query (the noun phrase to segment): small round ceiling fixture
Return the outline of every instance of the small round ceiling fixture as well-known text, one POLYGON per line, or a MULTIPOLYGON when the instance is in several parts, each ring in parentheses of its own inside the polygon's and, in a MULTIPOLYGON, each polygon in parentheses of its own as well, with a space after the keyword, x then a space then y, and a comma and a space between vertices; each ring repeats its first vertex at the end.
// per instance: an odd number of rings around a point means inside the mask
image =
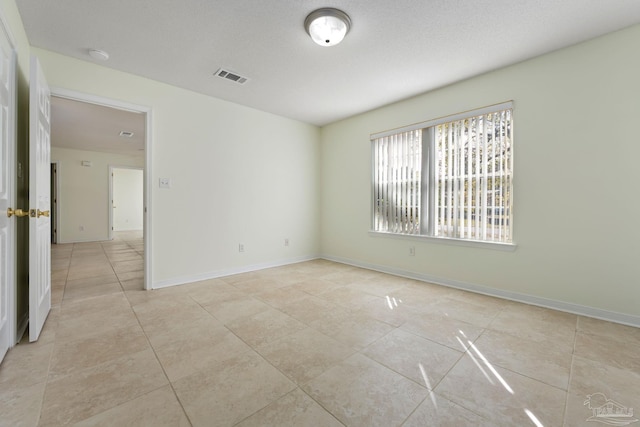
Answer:
POLYGON ((351 21, 348 15, 343 11, 333 8, 321 8, 310 13, 306 18, 304 22, 305 29, 315 43, 322 46, 332 46, 336 45, 342 41, 350 29, 351 25, 351 21))
POLYGON ((109 54, 106 52, 101 50, 95 49, 89 49, 89 55, 94 59, 102 61, 105 61, 109 59, 109 54))

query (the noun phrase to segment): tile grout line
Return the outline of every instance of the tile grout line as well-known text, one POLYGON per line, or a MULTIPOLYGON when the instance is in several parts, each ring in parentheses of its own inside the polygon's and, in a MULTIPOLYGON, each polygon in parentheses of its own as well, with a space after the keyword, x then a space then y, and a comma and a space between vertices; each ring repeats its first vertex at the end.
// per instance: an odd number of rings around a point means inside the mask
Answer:
MULTIPOLYGON (((150 349, 153 353, 155 358, 163 373, 175 397, 190 425, 193 426, 193 423, 190 418, 181 400, 177 394, 173 384, 160 360, 158 355, 148 336, 148 335, 141 323, 139 318, 133 307, 129 298, 123 290, 125 297, 129 303, 132 312, 136 318, 139 326, 146 339, 150 349)), ((165 387, 163 386, 158 388, 165 387)))
POLYGON ((69 277, 71 269, 71 263, 73 255, 73 252, 75 248, 75 243, 74 243, 71 250, 69 255, 69 259, 67 269, 67 273, 65 278, 65 282, 62 295, 58 304, 61 307, 64 300, 64 297, 66 293, 67 288, 67 284, 69 280, 69 277))
MULTIPOLYGON (((49 385, 49 381, 51 366, 51 364, 56 346, 55 337, 52 343, 52 348, 48 359, 47 368, 47 373, 45 379, 45 385, 42 392, 42 399, 40 403, 40 407, 38 417, 37 425, 39 425, 41 420, 44 407, 46 392, 49 385)), ((71 265, 71 261, 75 244, 73 244, 72 249, 69 255, 69 263, 67 271, 67 276, 65 279, 65 284, 63 290, 63 295, 58 305, 61 312, 62 308, 62 304, 64 297, 64 293, 65 293, 71 265)), ((56 334, 57 332, 57 326, 56 328, 56 334)))
MULTIPOLYGON (((153 352, 168 382, 171 386, 175 396, 190 424, 192 424, 185 411, 174 390, 172 385, 167 376, 163 366, 158 359, 154 349, 150 342, 148 337, 141 324, 133 308, 129 299, 124 291, 114 267, 105 249, 104 245, 100 242, 100 246, 103 252, 121 287, 121 291, 127 300, 131 310, 134 315, 142 332, 145 336, 150 348, 153 352)), ((121 406, 141 397, 145 396, 162 388, 165 387, 164 385, 153 390, 138 395, 133 398, 114 406, 105 409, 96 414, 94 414, 87 418, 83 419, 84 420, 96 416, 105 412, 121 406)), ((53 350, 52 350, 49 361, 49 365, 48 372, 50 369, 50 365, 53 354, 53 350)), ((71 260, 76 243, 74 243, 70 257, 71 260)), ((49 375, 47 373, 47 384, 45 384, 45 391, 49 381, 48 380, 49 375)), ((42 413, 42 406, 40 412, 39 423, 42 413)), ((125 242, 130 249, 131 247, 129 243, 125 242)), ((42 404, 44 404, 44 395, 42 404)), ((65 282, 65 290, 66 288, 66 280, 65 282)), ((55 341, 54 343, 54 349, 55 347, 55 341)))
MULTIPOLYGON (((232 334, 249 347, 249 350, 240 353, 238 356, 243 355, 251 351, 254 353, 264 361, 270 366, 275 369, 298 388, 298 385, 292 380, 283 372, 275 366, 269 361, 251 345, 229 328, 226 323, 218 319, 212 314, 207 311, 200 303, 187 293, 188 297, 192 300, 210 316, 221 323, 224 328, 230 333, 232 334)), ((286 396, 295 390, 295 387, 294 389, 277 398, 271 402, 253 412, 233 425, 237 425, 258 412, 264 409, 273 403, 277 401, 286 396)), ((253 296, 247 294, 247 297, 253 298, 253 296)), ((247 317, 251 317, 255 315, 251 315, 247 317)))
MULTIPOLYGON (((121 282, 119 277, 116 273, 110 258, 106 256, 118 280, 123 294, 126 299, 132 312, 135 317, 140 329, 144 335, 148 345, 151 350, 167 381, 176 400, 180 406, 184 415, 191 426, 193 426, 193 423, 184 407, 183 403, 177 394, 173 384, 160 360, 158 355, 148 336, 148 335, 141 323, 137 313, 134 309, 130 299, 121 282)), ((125 241, 125 242, 129 248, 133 249, 129 243, 125 241)), ((155 391, 166 386, 162 386, 152 391, 155 391)), ((149 393, 144 394, 137 397, 140 397, 149 393)), ((137 253, 139 252, 133 250, 137 253)))
MULTIPOLYGON (((108 262, 110 267, 114 274, 123 293, 124 293, 124 289, 121 282, 119 277, 114 268, 113 264, 106 251, 103 243, 100 243, 100 246, 108 262)), ((129 246, 128 243, 127 246, 129 246)))
MULTIPOLYGON (((239 424, 269 406, 298 389, 319 405, 324 410, 341 424, 344 425, 336 416, 319 402, 305 392, 302 386, 263 356, 259 351, 228 327, 224 322, 218 319, 212 314, 208 312, 204 306, 202 305, 189 294, 190 298, 211 316, 215 319, 221 322, 223 327, 224 327, 232 334, 248 346, 250 350, 248 350, 242 354, 252 351, 269 365, 275 369, 297 387, 274 400, 263 407, 246 416, 246 417, 234 424, 234 426, 239 424)), ((298 321, 298 320, 277 308, 265 302, 270 307, 291 318, 298 321)), ((311 329, 323 335, 328 337, 327 335, 315 329, 303 322, 299 321, 301 323, 305 325, 306 329, 311 329)), ((335 364, 340 363, 353 355, 358 353, 358 350, 351 348, 354 352, 335 364)), ((273 341, 274 342, 284 339, 298 332, 297 331, 273 341)), ((247 294, 247 298, 254 298, 253 295, 247 294)), ((229 282, 228 284, 240 290, 229 282)), ((319 376, 326 372, 326 370, 318 375, 319 376)), ((256 315, 254 314, 246 317, 252 317, 256 315)))
MULTIPOLYGON (((554 388, 559 389, 565 392, 565 400, 561 420, 562 422, 566 422, 569 416, 568 407, 569 409, 569 389, 571 382, 577 374, 574 365, 579 358, 576 354, 578 330, 580 323, 579 321, 580 317, 575 317, 573 340, 569 339, 563 342, 567 344, 572 342, 572 346, 566 345, 565 357, 570 350, 571 352, 571 358, 569 370, 569 375, 566 390, 561 388, 523 374, 515 370, 503 367, 502 365, 492 362, 495 366, 523 377, 554 388)), ((295 388, 270 402, 268 404, 234 424, 241 423, 253 416, 257 413, 274 404, 284 397, 289 395, 298 389, 306 396, 317 404, 340 423, 340 425, 344 425, 332 412, 328 410, 319 402, 307 393, 302 387, 306 386, 316 378, 341 363, 341 361, 333 362, 330 366, 317 376, 303 383, 299 384, 282 371, 275 366, 251 345, 245 341, 236 334, 222 321, 220 325, 225 327, 225 329, 247 345, 250 349, 267 363, 291 381, 295 386, 295 388)), ((397 326, 380 321, 393 327, 382 336, 377 338, 362 348, 355 348, 347 344, 354 352, 344 359, 351 357, 355 354, 358 354, 372 361, 371 362, 381 366, 423 387, 425 387, 417 380, 412 379, 389 367, 384 363, 378 361, 368 356, 364 353, 368 348, 398 330, 408 334, 439 345, 449 349, 453 348, 415 333, 401 328, 408 322, 406 321, 397 326)), ((431 393, 454 405, 469 411, 483 419, 487 419, 475 411, 466 407, 466 403, 461 404, 453 401, 435 392, 435 389, 442 385, 443 380, 448 377, 456 366, 458 366, 465 357, 467 353, 471 354, 472 348, 466 345, 459 357, 444 374, 437 383, 434 382, 432 390, 427 387, 427 396, 419 402, 411 412, 401 423, 402 425, 406 424, 408 420, 428 398, 431 393)), ((137 301, 132 293, 131 300, 125 291, 119 278, 116 273, 121 290, 124 294, 129 306, 136 318, 138 324, 144 334, 148 344, 168 381, 176 399, 180 405, 184 415, 189 423, 192 423, 182 402, 178 396, 168 375, 159 359, 158 355, 140 321, 143 316, 139 317, 135 312, 133 302, 137 301)), ((496 319, 509 308, 505 307, 501 307, 486 327, 482 327, 480 332, 476 338, 471 341, 477 344, 480 339, 489 337, 493 332, 515 337, 517 336, 507 332, 503 332, 499 330, 500 322, 496 322, 496 319), (499 329, 492 329, 494 327, 499 329)), ((49 364, 47 368, 47 373, 40 407, 39 420, 42 416, 42 411, 44 407, 44 397, 49 384, 49 379, 55 346, 55 339, 54 337, 53 348, 49 356, 49 364)), ((322 335, 329 336, 317 330, 306 322, 301 321, 278 308, 252 294, 247 294, 246 296, 263 302, 274 310, 294 319, 322 335)), ((166 386, 165 384, 157 389, 152 390, 120 404, 112 407, 100 412, 101 413, 134 400, 166 386)), ((69 268, 67 272, 67 277, 64 282, 63 297, 67 290, 68 278, 70 275, 71 259, 73 252, 73 247, 69 257, 69 268)), ((187 293, 186 296, 197 303, 200 308, 205 310, 214 319, 219 320, 191 295, 187 293)), ((296 331, 269 342, 275 342, 286 339, 299 331, 296 331)), ((115 269, 113 264, 107 255, 107 259, 111 267, 115 274, 115 269)), ((107 245, 100 245, 105 255, 108 248, 107 245)), ((310 297, 321 298, 313 294, 309 294, 310 297)), ((335 307, 340 305, 329 301, 335 307)), ((517 360, 518 356, 514 356, 514 358, 508 360, 517 360)), ((61 299, 59 309, 63 308, 61 299)), ((364 314, 366 316, 377 320, 376 318, 364 314)), ((472 325, 476 323, 462 322, 472 325)), ((252 314, 247 317, 252 317, 257 314, 252 314)), ((460 352, 459 348, 454 350, 460 352)), ((128 242, 127 247, 131 247, 128 242)), ((350 307, 349 311, 354 311, 350 307)), ((562 364, 566 367, 566 362, 562 364)), ((190 401, 185 401, 186 405, 190 401)), ((572 326, 570 323, 568 329, 572 326)), ((235 285, 228 283, 234 287, 235 285)), ((562 404, 560 401, 558 406, 562 404)))
MULTIPOLYGON (((38 419, 38 425, 41 419, 45 401, 46 391, 49 385, 49 381, 51 366, 51 364, 56 346, 56 341, 55 337, 52 343, 51 342, 52 347, 51 352, 49 356, 47 370, 47 374, 45 380, 45 386, 43 390, 42 400, 40 405, 40 409, 38 419)), ((71 245, 73 245, 68 257, 69 257, 69 262, 62 297, 57 305, 59 311, 62 312, 62 308, 64 300, 64 296, 66 292, 67 284, 69 280, 68 278, 70 273, 71 267, 71 262, 73 258, 73 253, 76 249, 76 242, 71 245)), ((57 325, 56 327, 56 335, 57 333, 57 325)))
POLYGON ((575 353, 577 341, 578 327, 579 320, 580 316, 576 315, 576 322, 573 340, 573 343, 571 355, 571 360, 568 380, 565 400, 565 404, 563 410, 563 418, 562 416, 563 425, 565 425, 567 420, 569 403, 570 395, 570 388, 574 373, 575 353))
MULTIPOLYGON (((304 383, 307 384, 319 377, 329 370, 357 354, 358 354, 385 368, 390 370, 413 382, 420 386, 422 385, 377 361, 368 357, 368 356, 362 353, 362 351, 374 343, 390 334, 399 327, 387 323, 383 321, 379 321, 393 327, 392 329, 366 346, 361 349, 354 348, 346 343, 341 343, 350 348, 354 352, 336 362, 330 367, 311 379, 310 379, 304 383)), ((285 373, 281 371, 278 367, 274 365, 259 352, 247 343, 250 347, 268 363, 288 378, 306 395, 315 402, 328 413, 339 422, 344 425, 337 417, 336 415, 327 408, 319 401, 310 396, 302 387, 305 384, 299 384, 292 379, 285 373)), ((343 306, 332 301, 325 299, 320 296, 314 296, 334 305, 348 310, 353 313, 360 312, 361 309, 354 309, 350 307, 343 306)), ((309 328, 322 335, 334 340, 336 339, 329 336, 318 330, 311 325, 301 321, 300 322, 309 328)), ((299 320, 282 311, 281 309, 272 305, 265 301, 264 302, 274 309, 289 317, 299 320)), ((281 340, 295 333, 293 333, 275 340, 274 342, 281 340)), ((374 320, 376 319, 363 313, 364 316, 374 320)), ((424 400, 423 399, 412 412, 416 410, 424 400)), ((343 288, 347 288, 350 284, 342 285, 343 288)), ((372 295, 365 292, 361 292, 365 295, 372 295)), ((354 291, 360 292, 358 289, 354 291)), ((402 422, 404 423, 408 417, 402 422)))

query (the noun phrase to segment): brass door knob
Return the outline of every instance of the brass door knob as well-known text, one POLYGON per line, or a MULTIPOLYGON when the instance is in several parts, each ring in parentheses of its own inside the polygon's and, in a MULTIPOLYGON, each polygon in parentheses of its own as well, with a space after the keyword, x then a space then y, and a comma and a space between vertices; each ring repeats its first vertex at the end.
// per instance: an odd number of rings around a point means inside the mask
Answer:
POLYGON ((17 217, 22 217, 30 215, 28 211, 24 211, 21 209, 17 209, 13 210, 12 208, 8 208, 7 211, 7 217, 9 217, 9 218, 15 215, 17 217))
POLYGON ((37 216, 38 218, 42 216, 49 217, 50 215, 50 211, 48 210, 44 211, 40 211, 38 208, 37 212, 37 216))

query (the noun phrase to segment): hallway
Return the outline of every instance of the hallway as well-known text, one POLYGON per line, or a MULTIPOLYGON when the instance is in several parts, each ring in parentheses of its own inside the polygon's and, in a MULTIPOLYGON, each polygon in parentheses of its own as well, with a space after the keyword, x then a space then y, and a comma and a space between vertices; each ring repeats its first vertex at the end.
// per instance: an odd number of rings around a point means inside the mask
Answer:
POLYGON ((96 242, 56 245, 52 245, 51 257, 52 273, 52 306, 58 305, 64 301, 110 294, 127 290, 143 290, 143 241, 142 231, 114 232, 114 240, 105 242, 96 242))

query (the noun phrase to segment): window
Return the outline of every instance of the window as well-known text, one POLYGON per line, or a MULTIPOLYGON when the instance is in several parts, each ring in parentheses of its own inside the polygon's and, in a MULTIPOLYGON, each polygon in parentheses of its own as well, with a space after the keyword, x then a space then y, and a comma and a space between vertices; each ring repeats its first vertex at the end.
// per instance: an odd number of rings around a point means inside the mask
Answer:
POLYGON ((511 102, 466 113, 427 122, 401 129, 372 136, 373 178, 373 200, 372 230, 377 232, 501 243, 512 243, 513 153, 513 123, 511 102))

